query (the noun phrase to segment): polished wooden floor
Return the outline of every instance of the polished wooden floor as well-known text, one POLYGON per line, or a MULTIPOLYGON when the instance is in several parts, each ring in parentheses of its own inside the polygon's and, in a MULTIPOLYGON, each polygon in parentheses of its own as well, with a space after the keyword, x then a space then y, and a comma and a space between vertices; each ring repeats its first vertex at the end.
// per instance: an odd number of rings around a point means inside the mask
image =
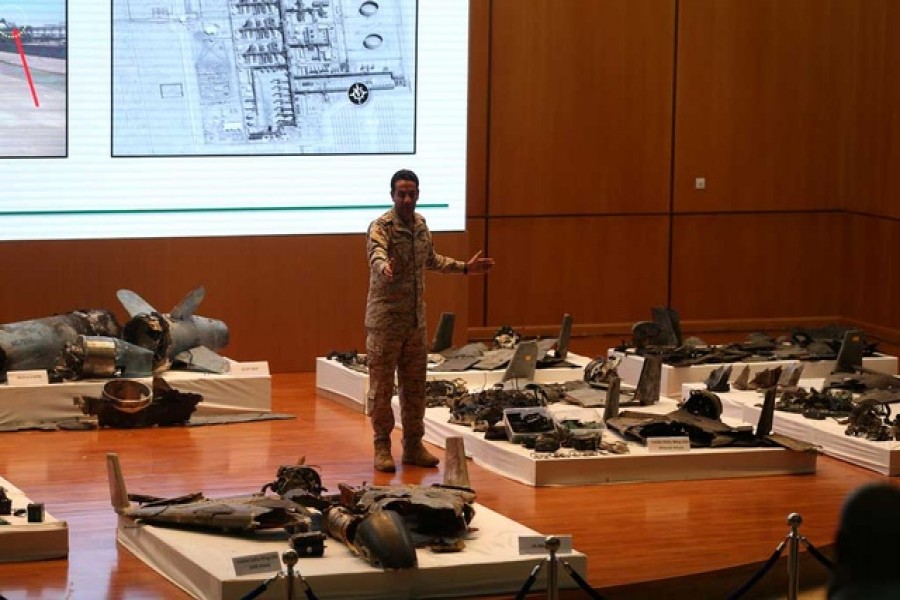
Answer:
MULTIPOLYGON (((295 414, 295 420, 212 426, 131 431, 51 432, 32 431, 0 434, 0 474, 35 500, 44 502, 49 513, 68 522, 70 551, 68 560, 0 564, 0 594, 8 599, 182 599, 188 596, 115 543, 116 518, 109 504, 105 465, 106 453, 119 452, 130 491, 170 496, 200 490, 211 496, 251 492, 274 478, 277 467, 305 456, 308 463, 319 465, 326 488, 336 489, 338 483, 428 483, 440 481, 441 471, 408 467, 392 475, 373 472, 369 424, 364 416, 316 394, 314 373, 273 375, 273 411, 295 414)), ((544 534, 572 534, 576 549, 588 555, 588 581, 609 599, 632 597, 715 598, 724 595, 713 583, 728 573, 739 586, 760 562, 768 558, 787 532, 786 516, 798 511, 805 520, 800 532, 818 547, 827 548, 833 537, 840 505, 847 492, 864 483, 890 479, 822 456, 816 475, 551 488, 534 488, 505 479, 469 462, 470 478, 482 504, 544 534)), ((748 597, 768 596, 772 592, 758 591, 748 597)), ((585 597, 564 592, 563 597, 585 597)))

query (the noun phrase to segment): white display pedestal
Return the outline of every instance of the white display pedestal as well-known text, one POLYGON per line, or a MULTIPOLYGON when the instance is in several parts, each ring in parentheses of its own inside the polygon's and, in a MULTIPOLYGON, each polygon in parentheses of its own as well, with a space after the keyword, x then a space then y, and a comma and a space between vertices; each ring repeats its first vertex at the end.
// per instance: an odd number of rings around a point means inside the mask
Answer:
MULTIPOLYGON (((715 368, 733 365, 732 380, 738 376, 745 366, 749 366, 750 379, 759 372, 768 369, 791 366, 799 362, 804 366, 802 378, 824 378, 834 370, 835 360, 815 361, 782 360, 778 361, 725 363, 675 367, 663 364, 662 368, 660 394, 675 398, 680 397, 683 385, 690 383, 703 383, 715 368)), ((622 383, 633 386, 637 384, 643 364, 643 357, 635 354, 619 352, 611 349, 608 354, 622 356, 622 361, 618 368, 622 383)), ((898 357, 881 354, 863 359, 864 368, 887 374, 898 374, 898 357)))
MULTIPOLYGON (((267 412, 271 412, 271 379, 266 362, 235 363, 234 373, 218 374, 181 371, 166 371, 161 376, 176 390, 187 393, 197 393, 203 396, 194 414, 201 416, 267 412)), ((86 417, 75 404, 73 400, 77 396, 101 397, 103 387, 109 379, 94 379, 50 384, 21 386, 0 385, 0 426, 7 427, 24 426, 35 426, 86 417)), ((152 385, 152 378, 140 378, 146 385, 152 385)))
MULTIPOLYGON (((326 543, 325 556, 320 558, 301 558, 296 566, 318 598, 347 600, 458 597, 517 592, 542 556, 518 554, 519 535, 537 535, 534 531, 480 505, 476 505, 472 532, 464 550, 458 553, 435 553, 418 549, 418 569, 386 571, 373 567, 350 552, 343 544, 329 538, 326 543)), ((233 558, 274 552, 280 555, 290 547, 285 539, 261 541, 252 539, 145 525, 136 526, 127 519, 120 518, 116 539, 127 549, 193 597, 205 600, 231 600, 241 598, 274 573, 235 576, 233 558)), ((561 555, 582 577, 586 577, 587 557, 579 552, 561 555)), ((262 598, 285 598, 286 582, 282 577, 271 584, 262 598)), ((575 587, 570 578, 560 569, 560 587, 575 587)), ((546 566, 533 589, 546 589, 546 566)), ((299 596, 301 588, 298 581, 294 591, 299 596)))
MULTIPOLYGON (((67 523, 56 519, 45 510, 44 521, 40 523, 29 523, 26 515, 20 516, 8 515, 0 517, 10 522, 10 525, 0 525, 0 563, 65 558, 68 554, 68 532, 67 523)), ((0 476, 0 487, 5 488, 6 494, 12 501, 12 511, 26 508, 32 501, 20 490, 0 476)))
MULTIPOLYGON (((448 437, 463 437, 466 452, 477 464, 508 478, 533 486, 556 486, 630 482, 684 480, 749 477, 773 475, 815 473, 818 456, 814 453, 795 452, 781 448, 703 448, 674 453, 650 453, 646 447, 638 443, 629 443, 630 454, 556 457, 535 453, 521 445, 503 441, 490 441, 468 427, 448 423, 450 409, 440 407, 425 409, 425 440, 443 448, 448 437)), ((660 403, 649 407, 632 407, 639 411, 666 413, 676 409, 676 400, 662 399, 660 403)), ((547 408, 552 412, 570 412, 573 406, 556 403, 547 408)), ((623 440, 615 431, 603 430, 603 440, 608 441, 623 440)), ((393 403, 396 421, 400 423, 398 402, 395 396, 393 403)))
MULTIPOLYGON (((833 419, 817 420, 804 418, 801 414, 791 413, 776 410, 773 423, 773 431, 819 446, 823 453, 836 458, 888 476, 900 476, 900 441, 871 441, 864 438, 845 435, 846 425, 840 425, 833 419)), ((763 396, 762 392, 733 390, 729 392, 716 392, 723 404, 723 417, 757 422, 761 410, 756 404, 762 404, 763 396)), ((801 379, 800 383, 801 387, 821 389, 824 379, 801 379)), ((692 389, 705 389, 704 384, 684 384, 683 394, 686 398, 692 389)))
MULTIPOLYGON (((334 400, 345 406, 366 414, 366 400, 369 384, 368 374, 350 369, 335 360, 319 357, 316 361, 316 380, 317 392, 324 397, 334 400)), ((489 371, 471 369, 464 371, 448 371, 429 370, 427 377, 428 381, 463 379, 470 391, 487 388, 501 381, 505 371, 501 369, 489 371)), ((534 382, 539 383, 558 383, 583 379, 585 367, 592 359, 569 352, 566 360, 576 366, 554 368, 536 369, 534 382)))

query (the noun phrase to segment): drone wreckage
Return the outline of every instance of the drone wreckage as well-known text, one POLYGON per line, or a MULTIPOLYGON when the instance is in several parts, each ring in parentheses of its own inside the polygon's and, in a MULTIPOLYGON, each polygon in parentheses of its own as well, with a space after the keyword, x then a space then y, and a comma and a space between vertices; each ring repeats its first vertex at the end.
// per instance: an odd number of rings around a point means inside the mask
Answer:
POLYGON ((229 362, 215 352, 227 345, 229 340, 228 327, 223 321, 193 314, 206 295, 202 286, 193 290, 168 313, 159 312, 133 291, 122 289, 116 294, 131 318, 122 328, 111 311, 100 309, 78 310, 65 314, 0 325, 0 379, 9 371, 28 370, 47 370, 49 379, 56 382, 87 378, 144 377, 167 370, 178 363, 188 369, 222 373, 228 371, 229 362))
POLYGON ((283 529, 288 534, 291 547, 302 557, 320 557, 324 555, 326 534, 344 544, 355 554, 376 568, 391 569, 417 568, 416 547, 426 547, 437 552, 461 551, 475 513, 473 505, 476 495, 471 488, 453 485, 452 481, 467 481, 467 476, 447 470, 444 485, 352 486, 340 483, 340 494, 327 495, 317 469, 303 464, 280 466, 275 480, 264 485, 259 493, 216 499, 205 498, 200 492, 170 499, 128 494, 118 457, 113 453, 106 456, 112 506, 121 517, 133 522, 221 532, 235 535, 250 536, 259 531, 283 529))

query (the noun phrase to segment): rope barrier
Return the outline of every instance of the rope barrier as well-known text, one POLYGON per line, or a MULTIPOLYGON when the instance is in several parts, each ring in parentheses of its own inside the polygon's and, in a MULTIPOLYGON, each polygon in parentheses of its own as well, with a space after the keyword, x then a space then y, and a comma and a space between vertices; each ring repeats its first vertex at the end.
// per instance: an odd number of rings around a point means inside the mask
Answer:
POLYGON ((803 518, 799 513, 791 513, 787 519, 791 530, 758 572, 753 575, 742 587, 728 596, 728 600, 736 600, 741 597, 762 579, 765 574, 770 570, 781 556, 785 547, 789 546, 788 567, 788 600, 796 600, 799 594, 799 542, 803 542, 811 555, 829 570, 833 571, 834 567, 830 560, 811 544, 808 539, 799 534, 798 530, 803 518))
POLYGON ((518 594, 516 595, 515 600, 524 600, 536 580, 539 573, 543 565, 547 559, 542 559, 532 570, 529 576, 524 583, 518 594))
POLYGON ((741 597, 762 579, 774 565, 782 554, 788 540, 789 535, 778 545, 776 549, 759 571, 752 576, 742 587, 728 596, 728 600, 736 600, 741 597))
POLYGON ((591 587, 585 579, 581 577, 567 561, 560 559, 560 561, 569 575, 584 592, 590 597, 595 600, 604 600, 604 598, 591 587))
POLYGON ((800 540, 804 543, 807 549, 814 558, 815 558, 830 571, 834 571, 834 566, 832 562, 816 548, 812 544, 807 538, 801 536, 800 540))
POLYGON ((549 565, 547 593, 548 600, 556 600, 558 596, 558 583, 557 572, 558 564, 562 564, 568 574, 579 587, 583 591, 594 600, 604 600, 604 598, 596 592, 584 578, 580 576, 568 562, 558 557, 556 553, 560 546, 559 538, 551 536, 545 539, 545 547, 549 552, 549 556, 544 558, 534 567, 514 600, 524 600, 536 580, 541 569, 545 564, 549 565))

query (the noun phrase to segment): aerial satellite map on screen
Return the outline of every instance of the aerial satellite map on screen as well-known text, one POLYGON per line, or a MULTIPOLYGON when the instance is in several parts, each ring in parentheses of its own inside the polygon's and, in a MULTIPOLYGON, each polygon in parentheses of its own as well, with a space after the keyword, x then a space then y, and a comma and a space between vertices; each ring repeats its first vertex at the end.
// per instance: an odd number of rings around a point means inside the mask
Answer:
POLYGON ((416 53, 417 1, 411 0, 114 0, 112 15, 112 152, 115 157, 140 156, 384 154, 410 154, 416 151, 416 53))

